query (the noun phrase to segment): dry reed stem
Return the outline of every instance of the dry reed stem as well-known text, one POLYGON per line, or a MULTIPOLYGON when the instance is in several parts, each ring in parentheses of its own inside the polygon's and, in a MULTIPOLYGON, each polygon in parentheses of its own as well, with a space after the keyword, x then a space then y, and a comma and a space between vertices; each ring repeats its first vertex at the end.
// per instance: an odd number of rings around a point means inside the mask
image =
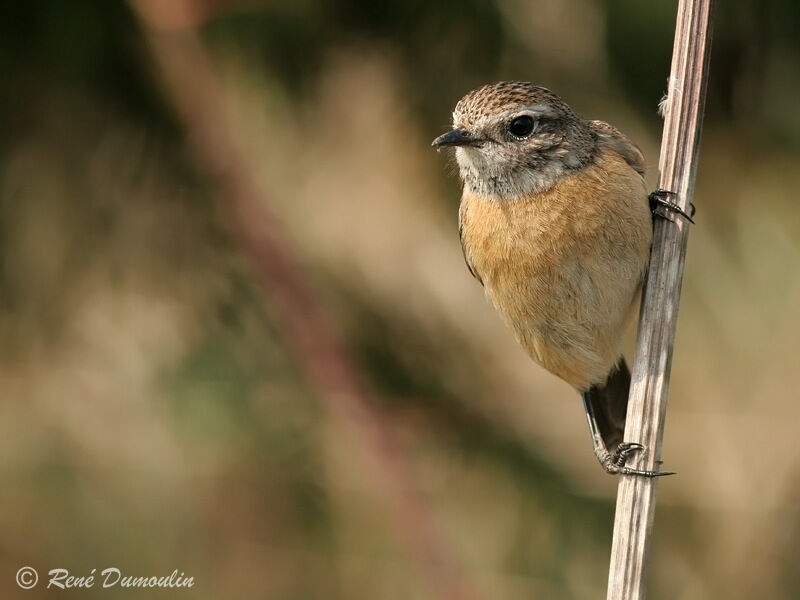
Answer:
MULTIPOLYGON (((625 441, 641 443, 645 450, 634 467, 652 470, 659 467, 668 393, 669 377, 689 227, 689 221, 672 211, 667 218, 656 218, 650 267, 643 296, 625 433, 625 441)), ((660 174, 659 187, 674 193, 667 198, 685 210, 691 205, 701 133, 711 41, 712 0, 679 0, 675 38, 659 166, 660 174)), ((619 482, 607 595, 608 600, 642 600, 645 596, 645 570, 655 509, 657 478, 622 476, 619 482)))

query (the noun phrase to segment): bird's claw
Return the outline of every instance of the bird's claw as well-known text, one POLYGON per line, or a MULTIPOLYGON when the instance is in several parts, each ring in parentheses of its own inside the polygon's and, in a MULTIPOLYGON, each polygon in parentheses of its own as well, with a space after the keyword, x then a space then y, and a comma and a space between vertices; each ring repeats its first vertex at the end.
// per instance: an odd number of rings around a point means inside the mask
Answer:
POLYGON ((613 464, 618 467, 623 467, 627 461, 627 458, 643 450, 644 448, 641 444, 630 442, 621 442, 612 456, 613 464))
POLYGON ((608 474, 636 475, 650 478, 675 474, 674 472, 664 472, 638 469, 626 466, 627 460, 635 454, 644 450, 644 446, 638 443, 628 442, 622 442, 618 446, 614 454, 607 453, 602 457, 598 456, 602 465, 608 474))
POLYGON ((669 212, 678 214, 694 225, 695 206, 690 202, 688 205, 688 213, 677 204, 667 199, 678 195, 674 192, 660 188, 656 188, 648 197, 651 212, 653 216, 672 220, 667 216, 669 212))

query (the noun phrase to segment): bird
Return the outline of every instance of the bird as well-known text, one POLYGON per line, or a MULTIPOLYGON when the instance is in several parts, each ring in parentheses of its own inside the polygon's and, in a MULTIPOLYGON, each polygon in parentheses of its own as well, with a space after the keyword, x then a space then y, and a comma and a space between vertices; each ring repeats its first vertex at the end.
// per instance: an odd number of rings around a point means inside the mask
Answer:
POLYGON ((531 359, 575 388, 582 397, 595 454, 606 472, 651 477, 667 473, 633 468, 626 463, 644 447, 623 439, 631 374, 622 354, 623 336, 636 306, 649 262, 653 225, 645 178, 646 162, 640 149, 620 131, 606 122, 584 119, 551 90, 525 81, 500 81, 468 92, 454 107, 452 128, 431 143, 436 149, 453 148, 463 189, 459 209, 459 237, 468 269, 484 289, 489 300, 531 359))

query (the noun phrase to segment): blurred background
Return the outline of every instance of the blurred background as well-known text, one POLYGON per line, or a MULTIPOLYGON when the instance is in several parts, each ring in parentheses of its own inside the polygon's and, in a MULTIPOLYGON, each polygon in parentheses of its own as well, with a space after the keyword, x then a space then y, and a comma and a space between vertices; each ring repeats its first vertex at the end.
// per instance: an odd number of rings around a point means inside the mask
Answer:
MULTIPOLYGON (((499 79, 527 79, 554 89, 584 116, 611 121, 641 145, 651 165, 656 164, 662 123, 655 110, 667 83, 676 3, 626 0, 412 0, 188 0, 68 3, 39 0, 0 6, 0 597, 46 598, 46 571, 61 567, 78 576, 113 566, 130 575, 169 575, 174 569, 196 578, 192 590, 159 591, 164 597, 304 599, 599 598, 605 594, 616 484, 594 460, 578 395, 528 360, 493 312, 462 262, 456 220, 459 186, 450 156, 430 150, 430 141, 448 128, 453 104, 470 89, 499 79), (39 569, 41 583, 31 592, 17 588, 13 576, 23 564, 39 569)), ((718 2, 707 109, 695 197, 699 218, 689 244, 664 446, 665 467, 680 474, 660 483, 648 586, 652 599, 797 598, 800 594, 800 445, 797 441, 800 307, 800 217, 795 205, 800 182, 800 4, 791 0, 718 2)), ((85 598, 150 598, 154 591, 96 587, 76 593, 85 598)))

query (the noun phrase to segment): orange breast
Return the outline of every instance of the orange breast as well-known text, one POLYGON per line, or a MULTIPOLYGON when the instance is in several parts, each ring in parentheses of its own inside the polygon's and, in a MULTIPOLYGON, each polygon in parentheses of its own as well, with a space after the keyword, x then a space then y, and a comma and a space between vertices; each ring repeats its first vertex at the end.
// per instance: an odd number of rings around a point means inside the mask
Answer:
POLYGON ((488 296, 523 346, 535 360, 579 389, 602 382, 618 359, 624 327, 647 264, 652 230, 644 180, 616 153, 605 150, 592 166, 566 176, 547 192, 514 199, 482 198, 465 189, 460 210, 462 243, 467 261, 484 285, 488 296))

